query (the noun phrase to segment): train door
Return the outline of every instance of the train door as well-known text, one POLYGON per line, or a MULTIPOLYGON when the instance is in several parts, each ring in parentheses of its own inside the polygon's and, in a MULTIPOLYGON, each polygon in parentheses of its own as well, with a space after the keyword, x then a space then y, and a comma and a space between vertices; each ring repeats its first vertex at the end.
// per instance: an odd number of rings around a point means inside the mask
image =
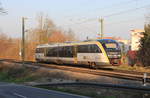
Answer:
POLYGON ((73 46, 73 53, 74 63, 77 64, 78 63, 77 60, 77 46, 75 46, 77 45, 73 46))
POLYGON ((44 57, 44 48, 36 48, 36 54, 35 55, 36 59, 38 59, 42 60, 44 57))
POLYGON ((64 51, 63 52, 64 47, 60 46, 59 45, 56 49, 57 52, 56 61, 57 64, 63 64, 63 59, 62 59, 64 51))

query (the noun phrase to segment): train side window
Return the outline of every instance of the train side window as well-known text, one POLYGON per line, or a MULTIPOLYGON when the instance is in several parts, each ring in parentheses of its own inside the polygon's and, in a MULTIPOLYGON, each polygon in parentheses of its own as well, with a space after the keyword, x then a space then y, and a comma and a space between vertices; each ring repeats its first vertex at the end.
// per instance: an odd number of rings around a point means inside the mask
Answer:
POLYGON ((53 57, 57 57, 58 55, 58 50, 59 48, 58 47, 54 47, 53 50, 53 57))
POLYGON ((77 52, 80 53, 81 51, 81 46, 79 44, 77 47, 77 52))
POLYGON ((47 48, 46 56, 53 57, 58 57, 56 56, 63 57, 73 57, 73 46, 66 46, 62 47, 59 47, 47 48))
POLYGON ((85 48, 84 49, 85 53, 90 53, 90 45, 86 45, 84 46, 85 48))
POLYGON ((53 52, 53 49, 51 48, 47 48, 46 56, 47 56, 51 57, 53 52))
POLYGON ((67 47, 65 46, 63 51, 64 53, 63 57, 67 57, 67 47))
POLYGON ((101 53, 102 52, 99 47, 95 44, 91 44, 93 45, 90 45, 90 53, 101 53))
POLYGON ((65 55, 63 56, 68 57, 73 57, 73 46, 66 46, 65 49, 65 55))
POLYGON ((90 52, 89 49, 89 45, 80 45, 76 47, 79 49, 77 49, 79 53, 89 53, 90 52))
POLYGON ((77 48, 77 52, 81 53, 82 52, 82 48, 81 45, 78 45, 77 48))
POLYGON ((62 52, 61 50, 62 54, 61 52, 63 58, 64 56, 65 58, 66 52, 65 51, 65 47, 66 46, 62 47, 62 52))
POLYGON ((96 45, 94 45, 95 47, 95 53, 102 53, 101 49, 96 45))
POLYGON ((39 48, 36 48, 35 52, 38 53, 39 53, 39 48))
POLYGON ((36 51, 36 53, 44 53, 44 48, 37 48, 36 51))
POLYGON ((58 52, 57 54, 57 48, 55 47, 50 47, 52 48, 47 48, 46 56, 51 57, 57 57, 58 52))
POLYGON ((73 46, 70 46, 70 57, 73 57, 73 48, 74 50, 73 46))
POLYGON ((59 47, 58 52, 59 57, 63 57, 63 52, 64 54, 63 50, 63 47, 59 47))

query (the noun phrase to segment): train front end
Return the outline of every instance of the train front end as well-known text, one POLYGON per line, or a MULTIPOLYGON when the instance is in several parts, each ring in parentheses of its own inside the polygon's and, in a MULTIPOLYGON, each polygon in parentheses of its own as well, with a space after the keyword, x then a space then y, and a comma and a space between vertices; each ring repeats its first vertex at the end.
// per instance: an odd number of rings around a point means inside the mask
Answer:
POLYGON ((117 41, 109 39, 101 39, 99 40, 98 40, 102 45, 105 50, 107 55, 110 62, 110 64, 115 65, 121 65, 121 50, 119 45, 117 41))

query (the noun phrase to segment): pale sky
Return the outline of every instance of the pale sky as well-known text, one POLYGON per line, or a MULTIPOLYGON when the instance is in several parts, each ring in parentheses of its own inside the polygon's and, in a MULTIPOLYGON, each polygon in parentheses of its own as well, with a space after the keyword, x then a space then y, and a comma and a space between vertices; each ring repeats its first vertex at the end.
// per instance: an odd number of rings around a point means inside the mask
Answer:
POLYGON ((143 29, 144 25, 146 21, 146 18, 150 12, 150 0, 0 0, 0 3, 1 1, 3 7, 8 11, 8 15, 0 15, 0 31, 9 35, 13 37, 20 37, 21 35, 21 17, 23 16, 29 18, 26 22, 26 29, 34 28, 37 23, 36 21, 37 17, 36 17, 38 13, 42 12, 50 17, 56 25, 60 27, 64 30, 68 30, 70 28, 73 30, 77 38, 82 40, 86 39, 87 36, 92 39, 97 37, 97 35, 100 30, 100 24, 98 20, 101 17, 105 18, 104 19, 104 35, 105 37, 109 36, 114 36, 121 37, 125 39, 129 39, 130 35, 130 30, 135 29, 143 29))

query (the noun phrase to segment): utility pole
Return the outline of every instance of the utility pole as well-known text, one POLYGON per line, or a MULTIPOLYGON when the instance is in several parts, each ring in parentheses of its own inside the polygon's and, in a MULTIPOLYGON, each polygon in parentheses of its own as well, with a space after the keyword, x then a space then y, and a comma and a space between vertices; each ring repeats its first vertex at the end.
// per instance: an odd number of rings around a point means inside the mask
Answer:
POLYGON ((22 39, 21 46, 22 46, 21 51, 22 63, 24 67, 25 55, 25 19, 27 18, 23 17, 22 18, 22 39))
POLYGON ((99 19, 100 25, 100 34, 99 35, 102 40, 103 37, 103 23, 104 19, 102 18, 99 19))

